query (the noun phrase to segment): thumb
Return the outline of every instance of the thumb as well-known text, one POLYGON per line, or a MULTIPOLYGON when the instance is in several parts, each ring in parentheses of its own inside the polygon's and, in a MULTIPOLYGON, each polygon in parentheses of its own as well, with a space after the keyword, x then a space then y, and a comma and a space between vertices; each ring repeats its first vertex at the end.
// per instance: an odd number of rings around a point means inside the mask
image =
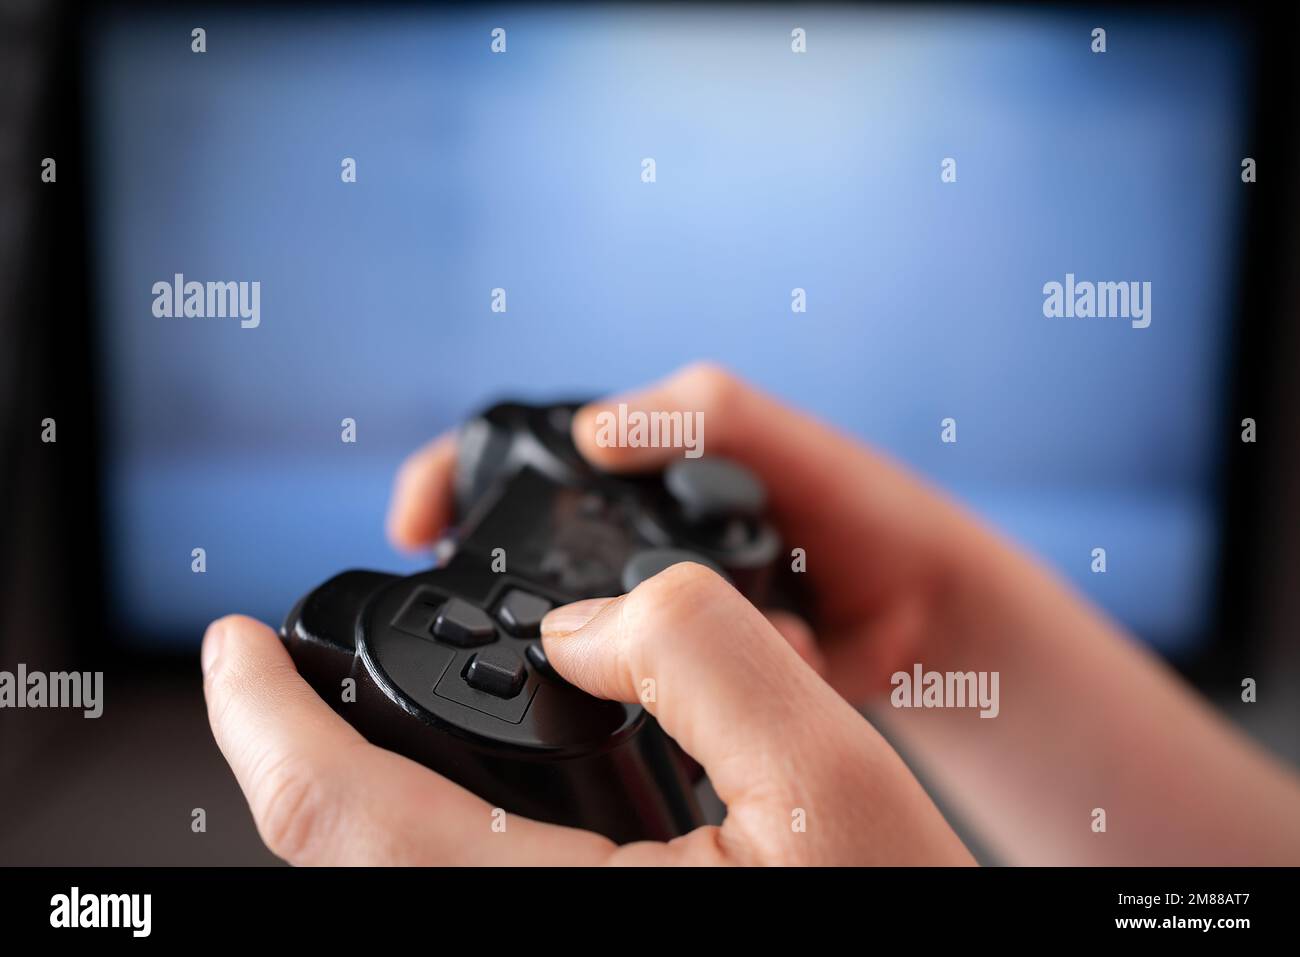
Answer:
POLYGON ((787 805, 833 774, 837 744, 869 731, 869 725, 804 662, 766 617, 717 574, 700 564, 677 563, 621 597, 589 600, 552 610, 542 623, 543 645, 553 667, 567 679, 597 697, 641 703, 688 753, 703 765, 720 797, 730 807, 757 787, 787 805))
POLYGON ((710 839, 726 860, 753 863, 971 863, 971 857, 890 745, 806 664, 773 625, 715 572, 695 563, 678 563, 621 597, 577 603, 553 610, 541 624, 549 662, 568 679, 596 696, 643 704, 675 740, 703 766, 728 812, 722 825, 710 839))

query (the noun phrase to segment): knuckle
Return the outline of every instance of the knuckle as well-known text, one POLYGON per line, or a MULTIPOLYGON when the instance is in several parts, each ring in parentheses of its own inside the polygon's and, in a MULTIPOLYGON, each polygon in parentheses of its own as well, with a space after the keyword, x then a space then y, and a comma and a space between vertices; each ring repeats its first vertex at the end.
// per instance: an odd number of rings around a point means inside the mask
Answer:
POLYGON ((703 592, 715 591, 728 586, 719 574, 704 564, 692 561, 683 561, 669 567, 657 577, 663 579, 666 586, 685 596, 696 596, 703 592))
POLYGON ((692 626, 709 606, 730 599, 735 593, 729 584, 712 569, 694 562, 682 562, 672 566, 640 584, 626 596, 622 612, 624 625, 620 630, 622 650, 627 660, 644 664, 643 647, 653 640, 657 650, 671 653, 675 642, 693 643, 692 626))
POLYGON ((284 860, 294 863, 309 861, 319 845, 332 817, 331 803, 318 775, 310 772, 301 761, 291 758, 271 759, 254 772, 250 792, 250 804, 260 836, 269 849, 284 860))
POLYGON ((691 394, 696 397, 698 405, 705 407, 722 407, 738 386, 739 380, 726 368, 714 362, 705 361, 690 365, 683 374, 683 380, 691 394))
POLYGON ((652 610, 656 613, 671 615, 679 611, 686 612, 691 610, 697 603, 717 594, 730 590, 730 586, 714 571, 706 566, 695 562, 685 561, 673 565, 637 586, 628 597, 637 610, 652 610))

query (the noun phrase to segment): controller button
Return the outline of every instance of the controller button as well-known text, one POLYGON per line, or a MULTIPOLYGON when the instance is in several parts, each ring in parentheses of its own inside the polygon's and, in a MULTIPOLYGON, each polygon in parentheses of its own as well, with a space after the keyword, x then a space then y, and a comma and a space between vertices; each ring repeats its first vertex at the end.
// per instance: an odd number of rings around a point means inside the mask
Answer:
POLYGON ((536 671, 554 680, 565 681, 551 665, 541 642, 537 641, 529 644, 526 649, 525 654, 528 661, 536 671))
POLYGON ((763 510, 766 498, 764 486, 749 470, 731 461, 716 459, 685 459, 672 463, 664 473, 664 485, 680 507, 688 522, 703 522, 719 518, 758 517, 763 510))
POLYGON ((517 637, 526 638, 538 636, 542 618, 553 607, 551 602, 519 589, 514 589, 507 594, 498 609, 498 618, 508 631, 517 637))
POLYGON ((462 647, 470 647, 491 641, 495 636, 495 629, 490 618, 480 609, 459 598, 451 598, 442 605, 438 612, 431 629, 433 636, 441 640, 462 647))
POLYGON ((523 661, 513 652, 500 646, 477 652, 471 660, 465 673, 466 682, 473 688, 501 698, 512 698, 520 692, 526 680, 526 672, 523 661))
POLYGON ((697 553, 680 549, 650 549, 638 553, 628 560, 623 569, 621 581, 625 592, 629 592, 642 582, 658 574, 673 565, 683 562, 694 562, 705 566, 715 571, 725 579, 730 580, 724 571, 707 558, 697 553))

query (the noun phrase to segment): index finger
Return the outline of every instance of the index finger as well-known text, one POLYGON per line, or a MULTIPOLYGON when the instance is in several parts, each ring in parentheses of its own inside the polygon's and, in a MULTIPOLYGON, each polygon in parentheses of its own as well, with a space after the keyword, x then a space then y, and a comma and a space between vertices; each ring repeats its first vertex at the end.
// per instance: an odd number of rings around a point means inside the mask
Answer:
POLYGON ((601 433, 602 412, 612 416, 663 413, 695 416, 700 450, 707 455, 721 455, 746 465, 763 479, 775 504, 780 510, 795 509, 811 501, 820 512, 850 499, 859 500, 867 489, 875 496, 906 497, 908 484, 899 470, 880 455, 823 422, 799 412, 710 363, 694 364, 647 388, 588 404, 574 416, 573 438, 584 457, 601 468, 620 472, 658 469, 683 456, 683 449, 660 442, 655 446, 609 443, 601 433))
POLYGON ((750 468, 766 484, 772 517, 784 530, 796 530, 804 538, 795 545, 855 542, 888 548, 903 533, 912 547, 927 539, 927 529, 938 537, 951 522, 940 497, 927 484, 880 453, 823 422, 795 410, 712 364, 693 365, 643 390, 589 404, 574 415, 573 438, 584 457, 601 468, 616 471, 654 470, 683 457, 683 448, 608 444, 608 416, 669 412, 697 416, 696 429, 704 455, 723 455, 750 468))

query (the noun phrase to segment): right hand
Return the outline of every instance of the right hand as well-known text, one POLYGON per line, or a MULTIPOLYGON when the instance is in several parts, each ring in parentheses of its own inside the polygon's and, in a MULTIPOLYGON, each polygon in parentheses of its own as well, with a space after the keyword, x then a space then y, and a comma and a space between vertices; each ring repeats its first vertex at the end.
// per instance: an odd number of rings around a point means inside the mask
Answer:
MULTIPOLYGON (((617 472, 658 470, 683 453, 675 448, 599 447, 595 416, 624 402, 630 410, 703 413, 706 455, 723 455, 747 466, 763 480, 769 493, 770 512, 788 548, 803 548, 813 601, 811 628, 787 614, 773 613, 770 619, 797 651, 852 703, 887 689, 891 674, 917 661, 938 662, 958 656, 988 623, 987 582, 1002 567, 1004 579, 1036 573, 1031 563, 1020 561, 1009 547, 944 496, 879 453, 760 392, 712 364, 695 364, 652 387, 587 405, 574 416, 573 437, 580 452, 597 467, 617 472)), ((444 436, 410 457, 398 474, 388 520, 389 537, 401 548, 428 546, 450 522, 454 436, 444 436)))
MULTIPOLYGON (((623 402, 632 410, 697 412, 703 414, 706 455, 721 455, 748 466, 768 488, 770 513, 788 549, 803 548, 813 605, 811 625, 818 639, 811 653, 796 640, 796 648, 852 703, 886 689, 892 674, 919 661, 939 663, 961 657, 989 622, 988 594, 993 575, 1008 580, 1036 570, 956 504, 883 455, 764 394, 713 365, 694 365, 650 388, 588 405, 575 416, 573 435, 578 448, 591 463, 610 471, 656 470, 683 454, 676 448, 600 447, 596 442, 596 415, 623 402)), ((800 635, 800 629, 786 624, 782 633, 800 635)))
MULTIPOLYGON (((704 413, 706 451, 744 463, 766 483, 772 516, 787 547, 805 550, 813 630, 775 616, 771 622, 835 690, 855 705, 886 691, 894 674, 920 664, 928 671, 998 672, 1004 699, 997 720, 984 720, 967 708, 881 709, 875 716, 1004 862, 1029 864, 1294 863, 1300 851, 1300 782, 1207 708, 1164 664, 1039 564, 913 474, 845 435, 789 408, 711 365, 695 365, 645 390, 592 404, 574 416, 574 439, 583 456, 608 471, 656 470, 683 453, 680 449, 599 447, 595 415, 624 401, 630 410, 704 413), (1108 811, 1112 826, 1104 836, 1092 831, 1090 808, 1108 811)), ((390 534, 399 546, 431 543, 449 519, 454 441, 446 437, 411 459, 400 474, 390 516, 390 534)))

